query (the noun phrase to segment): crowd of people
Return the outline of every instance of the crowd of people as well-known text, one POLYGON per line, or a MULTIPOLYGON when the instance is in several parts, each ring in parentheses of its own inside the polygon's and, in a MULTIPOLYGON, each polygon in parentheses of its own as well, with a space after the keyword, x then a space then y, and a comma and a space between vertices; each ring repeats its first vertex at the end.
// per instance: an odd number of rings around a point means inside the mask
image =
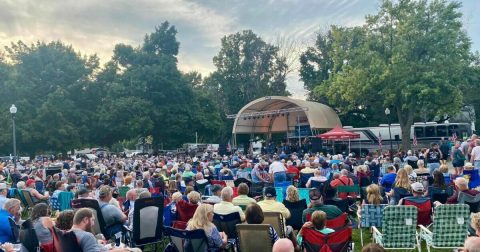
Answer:
MULTIPOLYGON (((480 167, 480 140, 474 135, 464 141, 458 141, 447 146, 434 143, 428 148, 412 151, 393 153, 373 153, 364 158, 357 157, 353 154, 345 155, 340 154, 332 155, 320 153, 298 153, 250 156, 235 153, 221 157, 155 156, 137 156, 132 158, 109 156, 96 160, 73 158, 62 160, 43 160, 0 163, 0 242, 4 251, 12 251, 21 244, 21 249, 28 250, 31 246, 29 239, 25 239, 25 232, 32 229, 38 240, 37 246, 46 251, 55 251, 54 240, 56 233, 73 234, 76 238, 78 248, 84 251, 129 251, 134 248, 114 246, 102 236, 91 232, 96 220, 92 210, 87 208, 71 209, 68 205, 73 199, 94 199, 98 201, 110 237, 122 231, 123 226, 133 228, 135 200, 162 196, 171 216, 164 216, 164 220, 180 220, 179 214, 187 212, 184 229, 189 230, 204 229, 210 247, 218 251, 228 247, 229 237, 212 223, 214 214, 224 215, 237 212, 242 222, 248 224, 260 224, 264 222, 264 212, 280 212, 286 223, 293 223, 289 204, 300 201, 298 188, 310 188, 308 195, 309 205, 305 204, 299 225, 284 225, 285 239, 271 226, 269 233, 274 251, 300 251, 303 241, 303 235, 307 229, 324 234, 329 234, 335 231, 325 226, 326 221, 337 217, 346 212, 351 216, 361 215, 362 204, 379 204, 402 205, 409 201, 424 202, 431 208, 426 215, 419 216, 419 225, 432 223, 432 209, 441 204, 457 204, 460 191, 473 196, 480 193, 475 187, 480 167), (452 193, 444 202, 433 201, 428 192, 437 188, 444 189, 451 188, 452 193), (336 187, 345 185, 359 185, 366 190, 360 195, 354 192, 336 193, 336 187), (279 201, 275 184, 292 180, 292 184, 286 188, 283 202, 279 201), (14 192, 28 192, 34 205, 24 212, 27 202, 16 196, 14 192), (49 174, 46 167, 61 166, 59 173, 49 174), (336 199, 347 200, 348 206, 344 208, 334 203, 336 199), (220 184, 211 182, 221 180, 229 183, 220 184), (67 199, 66 209, 59 208, 67 199), (252 191, 259 186, 262 190, 258 193, 252 191), (327 185, 319 189, 318 183, 327 185), (120 189, 127 189, 124 196, 120 189), (71 198, 62 196, 70 194, 71 198), (454 169, 449 168, 450 162, 454 169)), ((472 236, 465 241, 465 251, 480 251, 480 238, 476 237, 480 233, 480 214, 474 214, 471 219, 472 236)), ((375 244, 364 246, 364 251, 382 251, 381 247, 375 244)))

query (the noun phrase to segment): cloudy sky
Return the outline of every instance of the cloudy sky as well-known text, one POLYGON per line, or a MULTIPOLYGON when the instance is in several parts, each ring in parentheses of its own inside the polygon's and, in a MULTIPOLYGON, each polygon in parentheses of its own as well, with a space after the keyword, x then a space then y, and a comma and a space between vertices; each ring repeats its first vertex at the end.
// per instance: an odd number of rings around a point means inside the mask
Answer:
MULTIPOLYGON (((97 53, 104 64, 110 58, 115 44, 122 43, 138 46, 142 41, 144 34, 152 32, 155 26, 166 20, 177 27, 180 44, 179 66, 182 71, 200 71, 204 76, 214 70, 212 59, 220 49, 220 40, 224 35, 247 29, 251 29, 267 41, 274 42, 280 37, 298 41, 304 47, 313 44, 316 32, 333 24, 349 26, 359 25, 363 23, 365 15, 375 13, 380 3, 376 0, 195 0, 61 0, 0 0, 0 46, 8 45, 13 41, 21 40, 25 42, 60 40, 69 44, 82 53, 89 54, 97 53)), ((474 50, 480 50, 480 0, 463 0, 464 26, 472 40, 474 50)), ((295 72, 288 78, 288 89, 296 98, 303 98, 305 93, 298 76, 295 72)))

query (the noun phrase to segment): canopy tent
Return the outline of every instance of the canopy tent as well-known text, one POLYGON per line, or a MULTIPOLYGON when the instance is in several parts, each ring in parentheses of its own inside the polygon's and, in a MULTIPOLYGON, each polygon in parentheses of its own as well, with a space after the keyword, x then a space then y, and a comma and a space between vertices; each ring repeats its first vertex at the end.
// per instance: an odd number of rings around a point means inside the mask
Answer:
POLYGON ((330 129, 337 125, 341 125, 340 119, 333 109, 326 105, 315 102, 299 100, 281 96, 268 96, 254 100, 246 105, 235 115, 229 115, 228 118, 235 119, 232 131, 235 147, 236 143, 235 138, 236 134, 267 134, 283 132, 294 132, 296 126, 300 123, 308 123, 312 131, 320 129, 330 129))
POLYGON ((339 140, 344 140, 348 139, 349 141, 349 154, 350 152, 350 139, 360 138, 360 134, 350 132, 342 128, 338 125, 336 125, 333 129, 325 133, 317 135, 317 137, 318 137, 325 140, 334 140, 332 141, 339 140))
POLYGON ((345 130, 338 125, 336 125, 333 129, 325 133, 317 135, 317 137, 318 137, 325 140, 338 140, 351 139, 360 138, 360 134, 355 133, 345 130))

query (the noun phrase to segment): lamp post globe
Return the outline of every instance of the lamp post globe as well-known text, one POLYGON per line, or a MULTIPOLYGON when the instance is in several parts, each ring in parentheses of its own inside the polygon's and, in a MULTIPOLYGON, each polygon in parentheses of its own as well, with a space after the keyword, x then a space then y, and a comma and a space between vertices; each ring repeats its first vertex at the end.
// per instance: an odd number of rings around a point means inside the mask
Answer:
POLYGON ((14 115, 17 113, 17 108, 13 103, 10 108, 11 109, 9 109, 11 114, 14 115))

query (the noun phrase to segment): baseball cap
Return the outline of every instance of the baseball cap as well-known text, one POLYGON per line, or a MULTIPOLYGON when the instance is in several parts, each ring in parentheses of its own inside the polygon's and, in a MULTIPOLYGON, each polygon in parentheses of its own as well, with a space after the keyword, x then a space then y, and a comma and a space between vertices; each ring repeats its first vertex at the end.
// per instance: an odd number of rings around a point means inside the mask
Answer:
POLYGON ((266 187, 264 192, 264 196, 272 198, 270 197, 276 197, 276 191, 274 187, 266 187))
POLYGON ((423 184, 419 182, 414 182, 416 183, 412 183, 411 186, 413 191, 416 192, 423 192, 424 190, 424 188, 423 184))
POLYGON ((315 188, 313 190, 312 188, 309 192, 309 196, 310 200, 316 200, 320 199, 322 195, 321 194, 319 190, 315 188))
POLYGON ((217 184, 213 185, 211 188, 211 192, 213 193, 223 189, 223 187, 217 184))
POLYGON ((35 184, 35 180, 33 179, 28 179, 26 182, 26 186, 28 187, 33 184, 35 184))
POLYGON ((107 194, 112 193, 112 191, 110 187, 106 185, 102 186, 101 186, 99 190, 99 197, 103 197, 109 195, 107 194))
POLYGON ((0 183, 0 190, 4 190, 7 189, 7 185, 4 183, 0 183))

